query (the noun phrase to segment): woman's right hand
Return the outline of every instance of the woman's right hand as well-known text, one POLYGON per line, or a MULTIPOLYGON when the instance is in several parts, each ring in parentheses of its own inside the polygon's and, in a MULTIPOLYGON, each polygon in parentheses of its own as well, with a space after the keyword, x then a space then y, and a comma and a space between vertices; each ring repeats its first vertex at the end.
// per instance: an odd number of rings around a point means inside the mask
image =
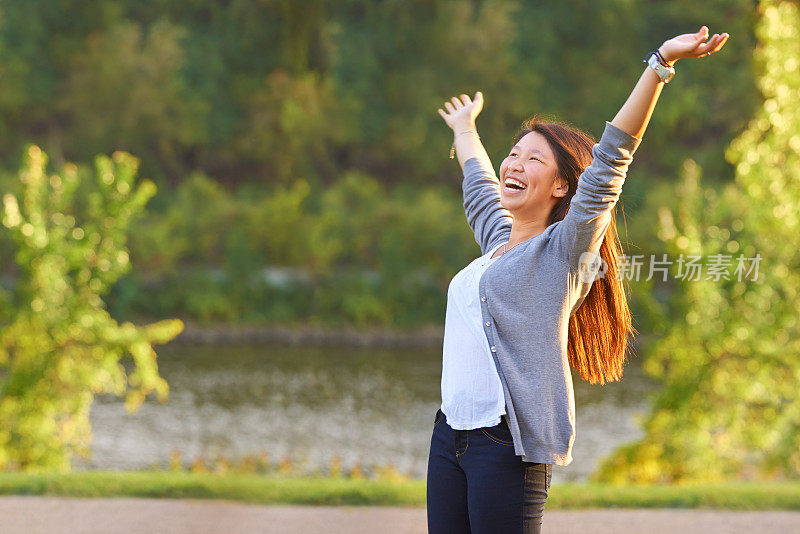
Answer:
POLYGON ((447 124, 456 133, 461 130, 469 128, 474 128, 476 118, 482 110, 483 104, 483 95, 479 90, 475 95, 474 100, 465 94, 461 94, 460 98, 454 97, 449 101, 445 102, 444 106, 447 111, 440 109, 437 111, 447 124))
POLYGON ((667 63, 671 65, 681 58, 698 58, 707 56, 720 50, 727 41, 729 37, 729 33, 715 34, 706 42, 704 42, 708 37, 708 27, 703 25, 697 33, 689 33, 679 35, 663 43, 659 48, 659 52, 667 63))

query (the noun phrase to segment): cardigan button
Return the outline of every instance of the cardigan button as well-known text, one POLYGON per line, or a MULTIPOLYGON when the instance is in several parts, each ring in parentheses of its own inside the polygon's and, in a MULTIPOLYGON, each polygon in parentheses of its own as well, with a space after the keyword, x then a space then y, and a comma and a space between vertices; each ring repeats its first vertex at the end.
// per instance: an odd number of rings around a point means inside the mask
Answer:
POLYGON ((488 321, 485 323, 487 327, 491 326, 491 322, 488 321))
POLYGON ((484 296, 482 296, 481 299, 481 301, 485 302, 486 301, 486 297, 484 296))
POLYGON ((492 352, 496 352, 496 348, 495 346, 491 346, 490 348, 492 352))

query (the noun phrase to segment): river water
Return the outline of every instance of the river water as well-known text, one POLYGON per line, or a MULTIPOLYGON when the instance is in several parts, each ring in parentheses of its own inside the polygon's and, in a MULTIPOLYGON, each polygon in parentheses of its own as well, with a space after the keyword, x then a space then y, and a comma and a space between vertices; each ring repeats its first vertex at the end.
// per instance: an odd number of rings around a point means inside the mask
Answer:
MULTIPOLYGON (((134 414, 126 413, 121 399, 109 396, 97 397, 91 411, 93 438, 91 460, 74 462, 75 469, 141 469, 168 465, 172 451, 179 451, 185 465, 197 457, 212 459, 221 454, 230 460, 266 452, 272 464, 288 457, 298 471, 327 470, 336 456, 345 471, 357 463, 364 467, 391 464, 400 472, 424 479, 434 416, 440 404, 441 350, 401 350, 283 346, 196 345, 174 343, 157 347, 160 374, 170 383, 169 402, 162 404, 151 398, 134 414)), ((636 415, 646 412, 648 394, 658 386, 641 371, 640 363, 636 358, 626 367, 623 381, 595 387, 574 377, 577 417, 573 461, 568 467, 554 466, 553 481, 583 481, 594 470, 599 460, 617 446, 642 436, 636 415)))

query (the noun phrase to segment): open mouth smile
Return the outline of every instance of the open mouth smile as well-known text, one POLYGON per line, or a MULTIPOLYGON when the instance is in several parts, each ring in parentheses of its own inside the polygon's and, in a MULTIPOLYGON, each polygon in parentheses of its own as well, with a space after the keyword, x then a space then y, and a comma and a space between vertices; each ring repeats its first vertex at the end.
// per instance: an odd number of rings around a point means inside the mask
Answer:
POLYGON ((511 177, 507 177, 504 182, 503 191, 508 194, 517 194, 522 192, 527 189, 527 185, 523 182, 515 178, 511 177))

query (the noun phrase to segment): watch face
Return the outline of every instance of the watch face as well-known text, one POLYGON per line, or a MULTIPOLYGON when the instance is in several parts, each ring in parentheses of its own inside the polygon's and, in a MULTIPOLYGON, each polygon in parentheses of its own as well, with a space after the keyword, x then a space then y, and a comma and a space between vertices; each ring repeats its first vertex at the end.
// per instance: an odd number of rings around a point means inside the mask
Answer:
POLYGON ((658 60, 655 56, 655 54, 652 54, 649 59, 648 63, 653 69, 662 81, 668 82, 674 74, 674 71, 663 66, 658 60))

